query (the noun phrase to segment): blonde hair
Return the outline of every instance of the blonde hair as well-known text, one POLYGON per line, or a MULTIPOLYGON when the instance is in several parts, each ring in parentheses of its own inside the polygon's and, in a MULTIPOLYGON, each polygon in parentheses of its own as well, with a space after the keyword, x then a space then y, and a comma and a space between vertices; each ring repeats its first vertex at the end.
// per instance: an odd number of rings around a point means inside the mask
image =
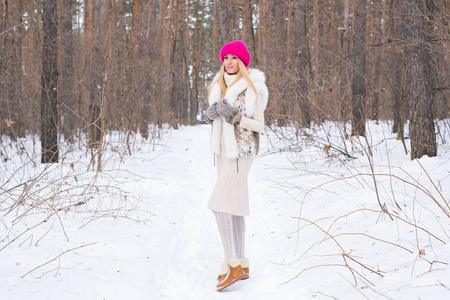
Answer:
MULTIPOLYGON (((248 83, 255 93, 257 99, 258 98, 256 89, 252 81, 251 81, 249 72, 247 68, 244 64, 242 60, 238 57, 238 63, 239 69, 237 73, 237 76, 235 80, 230 86, 234 85, 237 81, 243 77, 248 83)), ((221 98, 225 98, 224 97, 227 91, 227 87, 225 83, 224 76, 225 71, 226 73, 226 68, 224 64, 222 64, 221 69, 220 67, 218 79, 212 82, 209 93, 211 91, 213 87, 217 82, 220 85, 221 89, 221 98)))

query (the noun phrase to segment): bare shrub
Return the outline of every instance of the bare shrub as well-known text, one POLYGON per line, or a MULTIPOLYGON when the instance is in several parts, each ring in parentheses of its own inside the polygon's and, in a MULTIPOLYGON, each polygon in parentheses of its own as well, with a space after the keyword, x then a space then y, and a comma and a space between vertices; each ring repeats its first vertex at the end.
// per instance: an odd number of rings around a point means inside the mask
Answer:
MULTIPOLYGON (((447 262, 426 258, 427 248, 433 249, 445 244, 450 240, 445 220, 450 218, 450 209, 448 201, 444 195, 442 181, 449 177, 436 179, 434 173, 430 173, 420 160, 409 161, 409 154, 405 154, 402 143, 391 133, 389 124, 381 121, 379 125, 372 123, 367 124, 368 133, 366 137, 353 137, 348 135, 350 125, 330 122, 325 122, 320 125, 299 131, 294 127, 271 127, 268 133, 269 139, 274 147, 271 151, 297 151, 297 155, 290 159, 295 174, 280 184, 280 188, 289 192, 299 202, 299 213, 292 217, 298 221, 296 232, 297 237, 296 260, 286 263, 296 266, 301 270, 285 284, 314 269, 323 269, 338 268, 347 269, 356 286, 362 282, 375 286, 374 279, 391 271, 391 266, 397 264, 409 265, 412 276, 419 276, 425 272, 431 272, 442 268, 447 262), (315 174, 327 175, 325 180, 309 186, 304 183, 305 177, 315 174), (368 243, 385 245, 376 251, 362 252, 358 248, 369 249, 361 246, 368 243), (334 198, 336 207, 327 209, 324 205, 331 205, 329 199, 330 195, 334 198), (416 268, 418 263, 428 265, 428 269, 416 268)), ((441 142, 449 137, 446 122, 439 121, 437 131, 442 133, 440 148, 445 152, 446 145, 441 142)))
POLYGON ((137 151, 142 151, 143 147, 153 149, 157 144, 158 136, 164 134, 158 129, 152 128, 152 140, 144 140, 136 135, 128 135, 122 132, 109 132, 101 146, 103 154, 101 173, 96 166, 97 153, 86 145, 86 139, 59 144, 61 156, 59 163, 49 164, 41 164, 39 160, 41 154, 36 152, 30 141, 26 144, 11 142, 6 136, 1 143, 9 145, 9 150, 2 155, 8 158, 8 163, 1 166, 0 204, 0 222, 4 228, 0 237, 0 252, 15 242, 21 244, 25 241, 31 245, 37 245, 45 236, 48 232, 36 231, 40 226, 47 223, 59 227, 65 239, 70 239, 65 230, 62 215, 72 214, 82 221, 81 229, 96 219, 109 218, 123 218, 135 221, 143 222, 151 216, 136 196, 135 183, 144 178, 129 171, 121 169, 121 165, 127 157, 137 151), (21 151, 22 147, 27 150, 21 151), (28 159, 31 154, 35 155, 28 159))

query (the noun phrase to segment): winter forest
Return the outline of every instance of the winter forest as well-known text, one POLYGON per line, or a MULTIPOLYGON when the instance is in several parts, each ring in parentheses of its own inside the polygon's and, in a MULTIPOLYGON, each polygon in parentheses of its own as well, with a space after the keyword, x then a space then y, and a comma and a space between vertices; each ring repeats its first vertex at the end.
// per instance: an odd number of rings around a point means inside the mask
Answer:
POLYGON ((0 299, 220 299, 235 297, 242 299, 447 299, 450 295, 450 3, 445 0, 109 0, 0 0, 0 299), (205 206, 215 183, 216 169, 209 148, 210 125, 205 123, 209 87, 220 66, 220 47, 233 40, 244 40, 252 57, 249 67, 264 71, 269 94, 260 151, 249 174, 251 215, 247 219, 247 249, 252 262, 252 277, 222 294, 214 290, 222 246, 213 217, 205 206))

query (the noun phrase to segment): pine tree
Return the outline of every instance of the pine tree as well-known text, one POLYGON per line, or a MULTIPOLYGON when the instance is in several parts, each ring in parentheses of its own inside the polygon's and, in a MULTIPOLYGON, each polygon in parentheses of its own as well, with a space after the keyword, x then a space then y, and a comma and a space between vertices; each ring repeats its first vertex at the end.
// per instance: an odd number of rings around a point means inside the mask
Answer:
POLYGON ((42 150, 41 163, 48 163, 57 162, 59 158, 57 139, 57 126, 58 122, 57 99, 57 81, 58 77, 57 64, 57 49, 56 45, 57 37, 57 0, 49 0, 43 2, 43 43, 41 55, 42 62, 41 82, 42 82, 41 105, 41 146, 42 150))

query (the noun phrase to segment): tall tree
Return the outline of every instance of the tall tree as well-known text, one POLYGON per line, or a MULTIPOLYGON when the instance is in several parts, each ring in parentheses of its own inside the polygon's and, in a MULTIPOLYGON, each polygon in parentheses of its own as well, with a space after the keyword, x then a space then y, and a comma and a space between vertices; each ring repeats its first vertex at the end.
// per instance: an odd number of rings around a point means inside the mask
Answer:
POLYGON ((430 64, 430 57, 426 37, 426 22, 424 16, 424 5, 422 0, 402 0, 405 44, 405 60, 407 84, 407 99, 409 106, 410 134, 411 142, 411 151, 412 159, 421 157, 425 155, 432 157, 437 155, 437 148, 434 124, 433 99, 432 86, 432 76, 430 64))
POLYGON ((8 26, 9 13, 8 8, 8 1, 4 4, 0 2, 0 62, 0 89, 2 92, 2 100, 2 108, 0 111, 0 132, 2 135, 7 133, 10 134, 10 130, 4 127, 3 120, 8 120, 8 127, 10 127, 14 121, 12 121, 8 112, 10 103, 13 103, 8 98, 5 92, 7 89, 7 72, 4 72, 7 70, 9 58, 9 39, 7 30, 8 26))
POLYGON ((145 133, 147 131, 148 123, 144 122, 144 118, 140 115, 140 111, 144 110, 141 99, 143 95, 144 83, 142 76, 142 72, 138 71, 143 62, 141 61, 142 55, 142 37, 143 39, 142 29, 143 19, 145 16, 141 8, 141 0, 135 0, 133 3, 133 18, 131 36, 131 58, 130 65, 134 71, 130 71, 130 78, 131 90, 130 95, 132 99, 132 110, 131 119, 134 125, 130 127, 134 131, 138 126, 141 133, 145 133))
MULTIPOLYGON (((214 66, 214 69, 217 70, 220 68, 220 61, 218 58, 220 54, 220 48, 222 44, 222 40, 219 31, 220 30, 219 25, 217 21, 213 21, 212 28, 212 55, 213 59, 212 62, 214 66)), ((219 16, 220 2, 220 0, 218 1, 214 1, 213 4, 213 20, 218 20, 219 16)))
POLYGON ((90 110, 90 140, 91 146, 99 147, 102 141, 102 135, 103 131, 102 124, 102 118, 104 118, 104 93, 105 87, 104 83, 106 63, 105 59, 106 47, 106 37, 103 25, 108 24, 107 20, 109 19, 109 1, 105 0, 91 0, 92 10, 89 12, 92 13, 92 30, 93 37, 92 60, 90 63, 91 69, 89 85, 90 101, 89 112, 90 110))
POLYGON ((406 104, 405 93, 403 87, 404 77, 404 59, 403 50, 398 41, 402 41, 403 37, 401 28, 402 20, 400 16, 400 8, 394 5, 395 0, 388 0, 387 7, 387 18, 386 23, 388 31, 387 36, 387 40, 390 45, 389 52, 390 56, 389 61, 390 66, 393 68, 393 72, 389 72, 387 75, 390 81, 391 91, 390 96, 392 100, 393 116, 393 127, 392 129, 393 133, 397 133, 397 139, 404 139, 404 125, 406 121, 406 104))
POLYGON ((351 33, 350 26, 350 0, 345 0, 343 4, 343 23, 341 27, 339 27, 339 55, 340 59, 339 68, 339 102, 340 114, 339 119, 345 123, 349 118, 350 102, 349 95, 352 94, 348 91, 351 87, 350 83, 350 71, 348 65, 350 46, 351 33))
MULTIPOLYGON (((241 0, 242 10, 242 34, 241 38, 246 44, 251 54, 255 54, 256 54, 255 43, 255 38, 253 28, 253 20, 252 15, 251 1, 241 0)), ((252 60, 252 65, 257 65, 257 56, 253 55, 252 60)))
MULTIPOLYGON (((92 99, 94 99, 95 80, 94 71, 94 62, 93 56, 94 50, 93 51, 94 35, 94 0, 84 0, 84 68, 84 83, 83 87, 87 88, 88 101, 89 105, 89 111, 90 112, 88 119, 92 120, 92 116, 97 112, 96 107, 92 103, 92 99)), ((89 129, 89 144, 91 148, 97 141, 96 137, 97 129, 94 124, 90 124, 89 129)))
POLYGON ((0 1, 1 8, 0 33, 0 84, 1 96, 3 100, 2 112, 0 112, 0 121, 8 120, 8 124, 5 133, 13 137, 23 136, 26 129, 24 125, 25 118, 22 109, 23 106, 22 101, 23 96, 21 91, 23 86, 22 49, 24 34, 23 18, 24 0, 10 0, 3 3, 0 1))
POLYGON ((184 14, 185 10, 184 11, 185 6, 184 1, 176 0, 175 4, 174 13, 175 13, 173 22, 174 26, 173 38, 172 39, 170 65, 172 66, 171 79, 172 84, 171 97, 171 109, 175 117, 171 119, 171 125, 176 126, 183 123, 187 120, 188 111, 189 89, 189 82, 186 64, 186 58, 184 50, 187 42, 184 34, 187 26, 185 21, 186 17, 184 14))
POLYGON ((42 86, 41 101, 41 146, 42 150, 41 163, 48 163, 57 162, 59 158, 57 139, 58 112, 57 109, 57 79, 58 79, 56 42, 57 40, 57 0, 48 0, 43 2, 43 37, 41 57, 42 68, 41 77, 42 86))
POLYGON ((203 41, 203 25, 205 13, 204 9, 207 4, 203 4, 203 0, 197 4, 196 9, 196 19, 194 31, 194 43, 191 43, 191 46, 193 54, 193 71, 192 69, 193 85, 190 103, 190 124, 195 124, 196 120, 196 116, 198 112, 199 106, 199 93, 200 69, 200 65, 202 57, 203 41))
POLYGON ((366 86, 366 81, 365 50, 366 44, 365 31, 367 15, 366 10, 367 4, 367 0, 355 0, 355 15, 353 21, 353 51, 352 49, 353 57, 353 67, 352 90, 352 135, 358 136, 360 135, 365 136, 365 108, 366 86))
POLYGON ((61 103, 60 108, 61 113, 63 116, 61 122, 61 127, 66 139, 70 139, 72 137, 72 133, 75 127, 74 100, 73 86, 74 84, 74 79, 73 56, 74 58, 73 43, 72 16, 73 4, 73 0, 60 0, 61 20, 61 42, 60 51, 62 63, 61 64, 61 72, 59 93, 58 95, 61 103))
POLYGON ((312 70, 311 75, 314 86, 314 89, 316 89, 318 85, 319 71, 320 42, 321 38, 320 33, 320 18, 321 12, 319 0, 313 0, 313 20, 311 44, 311 60, 312 70))
POLYGON ((295 41, 293 49, 293 56, 295 57, 296 77, 296 97, 298 100, 300 108, 300 116, 301 118, 300 123, 302 126, 309 127, 311 121, 310 106, 308 94, 308 66, 310 60, 308 56, 309 52, 308 50, 307 29, 306 18, 307 12, 305 0, 304 0, 294 2, 293 12, 294 16, 294 39, 295 41))
MULTIPOLYGON (((379 98, 380 82, 380 74, 382 69, 381 65, 383 62, 382 55, 379 50, 379 47, 373 45, 379 44, 379 37, 381 36, 381 32, 379 32, 379 28, 381 28, 382 16, 381 0, 373 0, 368 3, 366 34, 366 42, 369 50, 366 57, 367 62, 366 71, 366 84, 367 96, 369 104, 368 111, 370 108, 369 118, 375 121, 378 121, 380 104, 379 98)), ((383 20, 387 19, 385 16, 383 20)))

